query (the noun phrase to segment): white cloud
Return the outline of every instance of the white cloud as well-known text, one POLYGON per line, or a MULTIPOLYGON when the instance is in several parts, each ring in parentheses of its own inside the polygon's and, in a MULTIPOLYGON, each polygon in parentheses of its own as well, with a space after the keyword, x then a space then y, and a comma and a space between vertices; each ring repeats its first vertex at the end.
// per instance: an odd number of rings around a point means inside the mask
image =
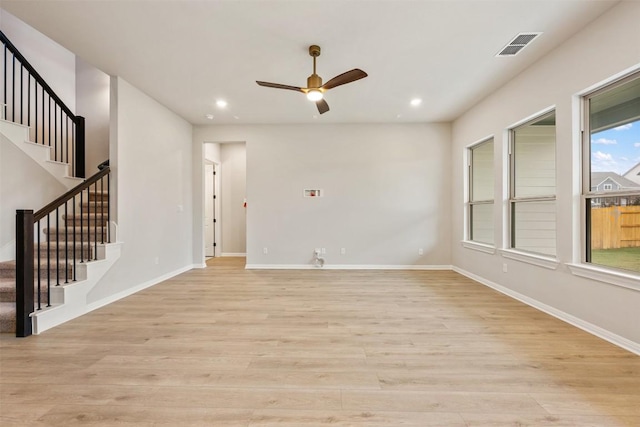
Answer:
POLYGON ((626 157, 620 157, 620 160, 624 161, 628 161, 629 159, 626 157))
POLYGON ((640 142, 636 142, 638 143, 634 143, 634 147, 639 148, 640 148, 640 142))
POLYGON ((596 140, 591 140, 592 144, 613 145, 617 144, 617 141, 615 140, 603 138, 600 138, 596 140))
POLYGON ((620 126, 614 128, 614 130, 619 131, 626 130, 630 129, 633 125, 633 123, 630 123, 620 126))
POLYGON ((598 151, 596 151, 593 155, 594 159, 598 161, 605 162, 613 162, 613 158, 611 154, 598 151))
POLYGON ((598 151, 592 153, 592 158, 591 165, 592 171, 596 172, 609 171, 619 172, 618 164, 614 159, 612 154, 598 151))

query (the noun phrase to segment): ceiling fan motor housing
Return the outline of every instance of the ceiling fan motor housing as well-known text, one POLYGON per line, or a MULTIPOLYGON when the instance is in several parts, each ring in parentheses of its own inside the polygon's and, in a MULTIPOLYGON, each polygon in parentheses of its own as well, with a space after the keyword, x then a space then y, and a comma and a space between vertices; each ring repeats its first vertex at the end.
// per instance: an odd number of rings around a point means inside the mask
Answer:
POLYGON ((314 73, 315 74, 310 75, 307 80, 307 88, 320 88, 322 85, 322 78, 318 75, 314 73))

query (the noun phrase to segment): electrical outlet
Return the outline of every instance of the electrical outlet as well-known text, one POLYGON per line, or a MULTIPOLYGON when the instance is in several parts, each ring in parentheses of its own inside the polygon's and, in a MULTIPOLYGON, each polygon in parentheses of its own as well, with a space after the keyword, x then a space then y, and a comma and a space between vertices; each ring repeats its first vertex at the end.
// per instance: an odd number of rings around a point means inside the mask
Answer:
POLYGON ((268 254, 268 249, 269 248, 265 247, 263 249, 263 254, 266 254, 264 255, 268 254))
POLYGON ((504 273, 507 273, 508 271, 508 267, 507 263, 503 263, 503 265, 502 269, 504 273))
POLYGON ((418 251, 418 255, 423 255, 424 253, 424 252, 423 248, 419 248, 418 251))
POLYGON ((158 265, 159 263, 159 257, 155 257, 154 262, 155 265, 158 265))
POLYGON ((345 255, 346 253, 346 248, 341 248, 340 253, 342 254, 340 255, 345 255))
POLYGON ((326 249, 325 248, 321 248, 321 252, 322 254, 326 254, 326 249))

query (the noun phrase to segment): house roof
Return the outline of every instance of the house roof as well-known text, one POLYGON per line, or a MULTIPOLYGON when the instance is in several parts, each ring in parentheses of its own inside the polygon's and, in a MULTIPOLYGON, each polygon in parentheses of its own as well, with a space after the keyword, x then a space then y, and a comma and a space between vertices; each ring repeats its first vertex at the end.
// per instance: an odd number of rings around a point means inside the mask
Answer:
POLYGON ((63 0, 2 0, 2 7, 107 74, 120 76, 193 124, 430 122, 451 121, 537 61, 616 4, 618 0, 509 1, 499 0, 363 1, 359 0, 256 1, 182 0, 155 2, 144 0, 110 1, 63 0), (322 49, 316 69, 325 81, 350 69, 361 68, 369 74, 367 78, 333 89, 325 97, 332 110, 321 116, 304 95, 293 91, 259 87, 256 80, 304 87, 313 68, 308 46, 317 43, 322 49), (495 57, 519 32, 543 32, 515 57, 495 57), (222 97, 229 103, 225 109, 218 109, 214 101, 222 97), (411 98, 420 98, 424 101, 417 108, 410 105, 411 98), (212 121, 204 117, 213 113, 212 121))
POLYGON ((638 184, 614 172, 591 172, 591 183, 592 187, 596 187, 602 184, 608 179, 615 181, 619 185, 623 188, 633 188, 640 187, 638 184))
MULTIPOLYGON (((623 174, 621 175, 626 176, 635 169, 639 167, 640 167, 640 162, 639 162, 633 166, 627 171, 623 174)), ((638 175, 640 175, 640 169, 638 169, 638 175)))

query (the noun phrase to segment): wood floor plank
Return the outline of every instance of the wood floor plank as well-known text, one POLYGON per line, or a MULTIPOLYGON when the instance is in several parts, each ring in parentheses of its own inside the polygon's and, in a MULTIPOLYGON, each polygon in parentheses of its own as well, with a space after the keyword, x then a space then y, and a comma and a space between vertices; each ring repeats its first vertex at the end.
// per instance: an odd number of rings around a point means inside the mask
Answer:
POLYGON ((600 416, 562 415, 550 415, 536 416, 517 414, 468 414, 466 413, 461 415, 465 422, 467 427, 502 427, 506 426, 555 427, 633 427, 640 426, 640 417, 600 416))
POLYGON ((252 416, 252 410, 209 408, 190 408, 131 406, 97 405, 59 405, 47 412, 36 420, 30 425, 108 427, 118 426, 133 427, 143 426, 148 427, 164 426, 169 427, 209 426, 248 427, 252 416))
POLYGON ((343 408, 349 410, 360 410, 368 411, 373 410, 411 412, 453 412, 508 413, 531 414, 546 414, 546 412, 538 402, 526 393, 451 392, 399 391, 374 391, 344 390, 342 394, 343 408))
POLYGON ((293 411, 271 410, 256 410, 251 418, 249 427, 289 427, 322 426, 330 425, 337 426, 384 427, 466 427, 467 425, 459 414, 454 413, 394 412, 373 412, 367 411, 363 412, 341 411, 333 413, 318 411, 293 411))
POLYGON ((208 268, 192 270, 39 335, 24 339, 0 335, 0 425, 171 426, 400 426, 640 426, 640 357, 619 348, 451 271, 244 270, 244 259, 222 258, 207 261, 208 268))

